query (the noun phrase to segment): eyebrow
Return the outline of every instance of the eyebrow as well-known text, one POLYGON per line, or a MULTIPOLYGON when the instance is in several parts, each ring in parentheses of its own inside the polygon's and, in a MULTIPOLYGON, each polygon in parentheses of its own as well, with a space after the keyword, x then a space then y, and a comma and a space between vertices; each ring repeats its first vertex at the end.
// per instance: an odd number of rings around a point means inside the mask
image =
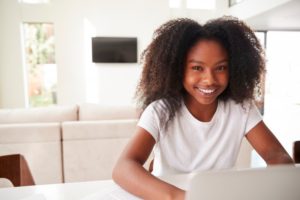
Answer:
MULTIPOLYGON (((205 64, 205 62, 200 61, 191 59, 191 60, 188 61, 188 63, 194 63, 201 64, 205 64)), ((228 59, 225 59, 221 60, 214 64, 219 64, 223 63, 228 62, 228 59)))

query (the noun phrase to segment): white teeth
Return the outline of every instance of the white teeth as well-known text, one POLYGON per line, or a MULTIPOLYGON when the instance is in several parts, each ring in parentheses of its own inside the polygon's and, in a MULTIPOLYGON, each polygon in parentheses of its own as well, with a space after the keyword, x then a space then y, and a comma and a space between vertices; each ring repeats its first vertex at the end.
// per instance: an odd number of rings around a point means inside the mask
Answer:
POLYGON ((202 89, 198 88, 198 90, 204 93, 209 94, 213 93, 216 89, 202 89))

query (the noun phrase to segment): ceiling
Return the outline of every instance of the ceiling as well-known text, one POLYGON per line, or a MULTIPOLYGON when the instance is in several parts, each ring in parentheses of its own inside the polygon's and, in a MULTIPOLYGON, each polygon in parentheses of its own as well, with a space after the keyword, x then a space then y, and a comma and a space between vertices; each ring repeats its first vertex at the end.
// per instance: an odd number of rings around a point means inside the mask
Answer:
POLYGON ((245 20, 250 26, 256 30, 296 30, 300 31, 300 0, 292 0, 280 6, 274 8, 256 16, 245 20))

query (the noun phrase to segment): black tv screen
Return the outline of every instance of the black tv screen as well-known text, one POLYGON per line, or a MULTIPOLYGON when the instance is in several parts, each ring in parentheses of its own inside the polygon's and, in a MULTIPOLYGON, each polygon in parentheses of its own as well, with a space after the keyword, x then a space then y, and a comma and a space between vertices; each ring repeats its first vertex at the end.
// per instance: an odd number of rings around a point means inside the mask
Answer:
POLYGON ((93 37, 92 40, 92 61, 96 63, 136 63, 137 61, 137 38, 133 37, 93 37))

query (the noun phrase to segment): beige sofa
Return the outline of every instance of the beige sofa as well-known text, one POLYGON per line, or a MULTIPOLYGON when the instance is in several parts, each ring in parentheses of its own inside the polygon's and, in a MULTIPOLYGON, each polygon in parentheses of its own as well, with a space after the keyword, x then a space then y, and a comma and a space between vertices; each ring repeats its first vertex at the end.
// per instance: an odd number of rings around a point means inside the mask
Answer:
MULTIPOLYGON (((17 154, 22 154, 27 161, 36 184, 45 184, 67 182, 110 179, 113 166, 120 153, 134 132, 138 119, 138 113, 135 108, 126 106, 114 107, 110 107, 93 104, 80 104, 82 105, 64 106, 56 106, 44 108, 18 109, 0 109, 0 155, 17 154)), ((236 166, 237 168, 250 167, 251 147, 245 143, 242 147, 236 166)), ((150 158, 145 166, 146 168, 149 164, 150 158)))
POLYGON ((111 170, 113 165, 129 138, 134 132, 137 121, 138 115, 136 111, 133 107, 107 107, 91 104, 83 104, 71 106, 56 106, 44 108, 18 109, 0 109, 0 155, 17 154, 22 154, 27 161, 36 184, 43 184, 90 180, 107 179, 111 178, 111 170))

